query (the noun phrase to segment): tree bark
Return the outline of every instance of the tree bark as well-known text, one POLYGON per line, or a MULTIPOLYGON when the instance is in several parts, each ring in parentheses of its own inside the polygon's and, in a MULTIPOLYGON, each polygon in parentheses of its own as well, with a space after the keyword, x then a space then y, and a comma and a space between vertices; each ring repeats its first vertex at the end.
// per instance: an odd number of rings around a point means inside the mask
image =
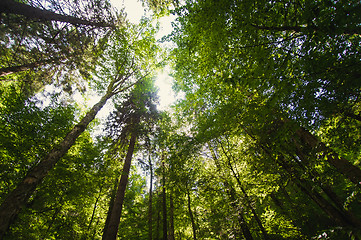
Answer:
POLYGON ((66 136, 61 143, 52 149, 34 168, 30 169, 24 179, 17 186, 6 198, 0 207, 0 239, 4 236, 10 225, 15 219, 18 214, 43 179, 55 165, 67 152, 75 142, 78 137, 84 132, 88 125, 95 117, 98 112, 105 104, 112 94, 108 93, 101 98, 101 99, 86 115, 66 136))
POLYGON ((303 127, 300 127, 296 132, 297 136, 306 144, 312 148, 317 148, 318 151, 323 153, 327 162, 334 167, 352 182, 361 188, 361 169, 357 167, 351 163, 347 160, 340 156, 329 148, 322 142, 320 141, 303 127))
POLYGON ((196 226, 193 214, 191 207, 191 202, 190 193, 188 189, 187 192, 187 202, 189 214, 191 222, 193 233, 193 239, 196 240, 197 240, 196 227, 196 226))
POLYGON ((0 77, 6 76, 7 75, 24 71, 48 64, 57 62, 60 59, 50 59, 46 60, 41 60, 26 64, 15 66, 0 68, 0 77))
POLYGON ((24 16, 28 18, 41 20, 46 21, 57 21, 70 23, 74 25, 87 25, 97 27, 114 27, 114 25, 109 24, 102 22, 93 22, 86 20, 66 15, 58 14, 51 11, 30 6, 23 3, 17 2, 13 0, 0 0, 0 13, 10 13, 24 16))
POLYGON ((116 195, 117 189, 119 182, 119 177, 117 177, 111 193, 111 198, 109 202, 109 206, 108 208, 107 215, 103 230, 103 235, 106 228, 107 230, 108 228, 108 227, 112 210, 113 208, 116 195))
POLYGON ((174 229, 174 209, 173 196, 171 193, 169 198, 170 200, 169 214, 170 212, 169 220, 170 224, 169 229, 169 238, 167 239, 171 240, 175 240, 174 229))
POLYGON ((167 220, 167 210, 166 193, 166 188, 165 183, 166 185, 165 174, 165 169, 164 160, 164 156, 162 156, 163 160, 162 164, 163 168, 163 183, 162 198, 163 202, 162 200, 163 218, 163 240, 167 240, 168 236, 167 235, 167 225, 168 227, 167 220))
MULTIPOLYGON (((228 181, 224 180, 223 183, 225 187, 228 197, 229 195, 230 204, 232 207, 237 213, 237 219, 241 229, 243 235, 246 240, 253 240, 253 238, 247 223, 244 217, 243 206, 237 207, 236 201, 237 202, 236 197, 236 192, 234 188, 228 181)), ((212 147, 211 147, 209 143, 208 146, 211 152, 212 157, 219 172, 220 170, 220 173, 222 169, 219 164, 218 159, 212 147)))
POLYGON ((153 169, 151 161, 150 152, 149 154, 149 160, 150 176, 150 180, 149 195, 148 212, 148 222, 149 240, 152 240, 153 233, 152 226, 153 228, 152 219, 153 219, 152 214, 152 210, 153 192, 153 169))
POLYGON ((262 233, 264 239, 267 240, 269 239, 267 232, 263 226, 263 225, 258 215, 253 207, 249 197, 242 185, 237 173, 236 172, 233 167, 231 162, 231 158, 233 158, 233 156, 229 156, 223 146, 221 142, 220 144, 221 148, 227 159, 228 164, 233 176, 236 180, 246 200, 248 206, 251 210, 258 225, 262 233))
POLYGON ((126 156, 123 169, 116 196, 109 220, 108 228, 104 229, 103 240, 116 240, 122 210, 125 194, 126 189, 128 181, 129 173, 131 165, 132 156, 134 151, 136 139, 136 134, 132 133, 130 140, 129 145, 126 156))

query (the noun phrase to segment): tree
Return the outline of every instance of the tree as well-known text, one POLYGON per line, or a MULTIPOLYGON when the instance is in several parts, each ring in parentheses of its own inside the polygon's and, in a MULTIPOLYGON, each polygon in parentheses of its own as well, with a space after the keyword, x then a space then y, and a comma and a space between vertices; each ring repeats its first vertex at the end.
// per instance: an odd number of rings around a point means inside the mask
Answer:
MULTIPOLYGON (((141 76, 142 72, 136 66, 141 58, 137 56, 133 55, 132 49, 140 46, 144 46, 144 39, 140 39, 141 45, 136 44, 136 40, 132 41, 133 46, 128 45, 131 34, 127 36, 124 31, 121 36, 116 33, 114 39, 115 43, 122 43, 122 46, 118 45, 116 47, 119 55, 121 50, 124 57, 121 65, 117 62, 113 62, 114 66, 105 66, 108 67, 113 67, 113 74, 103 75, 105 77, 112 78, 109 83, 105 93, 98 103, 93 106, 92 108, 72 130, 68 132, 64 139, 45 156, 42 158, 36 166, 28 171, 25 177, 11 193, 7 197, 2 203, 0 212, 1 220, 0 229, 1 236, 4 235, 11 223, 25 204, 40 183, 47 174, 72 146, 80 135, 86 129, 88 125, 95 117, 98 112, 111 97, 125 91, 133 86, 134 84, 131 79, 133 74, 137 74, 141 76)), ((112 58, 117 61, 120 60, 112 58)))
POLYGON ((114 25, 108 23, 102 22, 94 22, 67 15, 63 15, 55 13, 51 11, 34 7, 23 3, 17 2, 13 0, 5 0, 0 3, 1 10, 0 13, 7 13, 16 14, 24 16, 28 18, 32 18, 37 19, 43 21, 58 21, 70 23, 76 25, 87 25, 97 27, 114 27, 114 25))
POLYGON ((123 204, 130 170, 132 157, 137 139, 143 135, 141 131, 147 130, 152 123, 157 117, 154 101, 156 99, 155 94, 155 90, 152 82, 149 78, 139 82, 138 82, 130 94, 126 101, 124 101, 121 105, 116 107, 116 111, 110 116, 109 127, 108 127, 110 135, 113 137, 116 144, 122 144, 130 138, 127 152, 119 184, 112 209, 111 210, 108 224, 104 230, 103 239, 116 239, 121 215, 122 213, 123 204), (141 124, 148 126, 142 129, 141 124))
MULTIPOLYGON (((264 146, 257 145, 254 158, 259 167, 272 156, 274 160, 269 169, 278 172, 282 168, 292 170, 287 176, 300 188, 307 190, 302 193, 314 199, 311 208, 315 205, 324 210, 319 204, 337 209, 342 225, 350 227, 342 234, 347 235, 347 231, 357 235, 357 221, 353 223, 344 219, 345 210, 336 198, 345 199, 349 196, 347 178, 357 186, 359 181, 354 179, 352 171, 359 172, 358 155, 347 154, 346 148, 359 149, 350 140, 347 146, 338 141, 338 148, 327 147, 318 139, 330 134, 320 130, 332 128, 330 123, 339 122, 341 126, 346 127, 339 119, 348 119, 348 131, 353 124, 354 134, 349 139, 358 139, 357 123, 359 86, 355 81, 359 73, 359 60, 353 60, 355 52, 359 52, 358 18, 354 14, 360 6, 355 2, 349 5, 330 3, 326 4, 297 1, 283 3, 262 1, 253 3, 238 1, 207 1, 189 2, 175 11, 179 16, 176 28, 171 37, 178 46, 173 50, 176 88, 185 93, 185 99, 179 102, 177 109, 184 119, 190 123, 189 132, 199 142, 213 141, 225 135, 237 136, 248 135, 253 137, 253 141, 268 144, 264 146), (341 109, 347 109, 356 114, 351 117, 347 117, 341 109), (270 156, 265 156, 261 149, 267 149, 270 156), (344 85, 348 83, 351 88, 346 90, 344 85), (317 190, 310 188, 317 183, 317 190), (328 192, 327 185, 333 190, 328 192), (335 171, 343 173, 343 177, 335 171)), ((328 223, 327 215, 322 214, 325 223, 332 229, 337 229, 340 223, 328 223)), ((333 140, 327 138, 329 142, 337 143, 337 133, 333 131, 333 140)), ((308 232, 304 235, 314 236, 317 232, 308 232)))
MULTIPOLYGON (((7 13, 3 13, 1 29, 3 33, 0 37, 2 41, 0 64, 0 75, 2 81, 19 81, 27 83, 26 90, 31 94, 40 90, 47 84, 54 84, 63 87, 68 93, 75 84, 79 90, 84 90, 84 80, 89 80, 91 71, 104 48, 104 37, 109 34, 108 28, 85 25, 76 25, 66 22, 50 21, 46 20, 42 21, 24 16, 7 13)), ((114 29, 116 20, 112 9, 107 1, 88 1, 84 2, 80 1, 75 2, 63 1, 47 1, 44 2, 47 7, 57 12, 72 14, 71 18, 80 20, 84 22, 110 22, 114 29)), ((0 3, 7 6, 1 7, 4 12, 9 4, 14 9, 22 9, 21 6, 32 8, 39 11, 46 11, 40 3, 32 1, 29 2, 30 6, 10 0, 0 3), (20 7, 14 5, 21 5, 20 7)), ((36 17, 36 14, 31 14, 31 17, 36 17)))

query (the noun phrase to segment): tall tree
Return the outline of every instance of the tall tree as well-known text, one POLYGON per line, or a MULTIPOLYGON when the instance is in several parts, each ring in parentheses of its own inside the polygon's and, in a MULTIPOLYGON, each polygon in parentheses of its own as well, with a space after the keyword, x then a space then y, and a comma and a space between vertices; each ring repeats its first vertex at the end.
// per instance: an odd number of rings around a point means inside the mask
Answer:
POLYGON ((1 204, 0 213, 0 236, 3 236, 14 219, 46 175, 64 155, 69 150, 76 140, 94 118, 99 111, 111 97, 125 91, 133 86, 136 83, 132 79, 133 74, 137 74, 140 79, 145 70, 138 67, 138 61, 144 60, 143 56, 148 59, 152 55, 143 54, 142 57, 135 55, 140 53, 145 48, 138 48, 145 45, 144 39, 137 39, 136 34, 123 31, 121 35, 118 31, 114 35, 112 44, 119 44, 115 48, 109 50, 111 64, 107 65, 105 70, 101 72, 103 77, 112 78, 109 83, 105 93, 98 103, 94 105, 91 109, 72 130, 68 132, 64 139, 45 156, 39 162, 36 166, 28 171, 25 177, 11 193, 7 197, 1 204), (120 60, 116 58, 111 54, 123 55, 122 63, 116 62, 120 60), (108 68, 114 68, 111 70, 108 68))
POLYGON ((81 19, 73 16, 58 14, 51 11, 45 9, 41 9, 19 2, 12 0, 3 0, 0 4, 1 9, 0 13, 8 13, 21 15, 31 19, 32 18, 37 19, 43 21, 58 21, 70 23, 76 25, 87 25, 97 27, 114 27, 113 23, 97 22, 93 22, 85 19, 81 19))
MULTIPOLYGON (((40 90, 47 84, 52 84, 63 87, 68 92, 75 84, 79 90, 84 90, 85 80, 89 80, 91 71, 104 47, 104 36, 110 33, 109 28, 99 27, 79 24, 75 25, 67 22, 62 22, 45 20, 41 21, 26 16, 18 15, 2 12, 2 20, 1 30, 4 34, 0 36, 2 43, 0 62, 0 77, 2 81, 21 81, 27 84, 27 91, 31 94, 40 90)), ((6 11, 8 4, 13 9, 20 10, 24 6, 41 11, 46 11, 43 6, 54 11, 63 14, 68 12, 69 17, 89 22, 110 22, 114 29, 117 24, 114 16, 115 14, 108 1, 79 1, 75 2, 65 1, 45 1, 41 4, 35 1, 29 1, 27 5, 14 1, 2 1, 1 4, 6 5, 0 9, 6 11)), ((32 17, 36 17, 36 14, 25 10, 32 17)))
POLYGON ((155 91, 152 80, 148 78, 137 83, 135 87, 129 95, 127 100, 117 107, 115 112, 111 115, 108 125, 109 134, 114 138, 116 144, 122 144, 130 137, 129 144, 119 184, 112 209, 110 213, 109 222, 103 233, 103 239, 116 239, 126 190, 131 162, 137 138, 138 138, 145 134, 145 131, 151 126, 153 121, 157 118, 157 114, 154 101, 156 100, 155 91), (147 126, 142 128, 142 125, 147 126))

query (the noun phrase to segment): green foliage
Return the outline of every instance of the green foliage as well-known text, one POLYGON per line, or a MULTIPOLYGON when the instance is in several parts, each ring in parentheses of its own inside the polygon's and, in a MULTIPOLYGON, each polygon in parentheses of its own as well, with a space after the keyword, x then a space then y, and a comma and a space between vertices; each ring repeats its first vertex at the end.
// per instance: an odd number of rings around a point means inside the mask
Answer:
MULTIPOLYGON (((43 58, 45 49, 50 46, 49 56, 56 57, 71 49, 67 58, 72 64, 63 63, 66 74, 75 70, 90 80, 90 86, 99 92, 105 92, 109 82, 113 93, 123 93, 114 99, 115 109, 108 119, 106 130, 107 138, 93 140, 88 132, 84 132, 61 162, 55 167, 33 195, 9 232, 8 239, 100 239, 106 218, 107 209, 121 171, 119 160, 123 159, 130 134, 137 133, 138 139, 137 156, 144 156, 138 161, 145 171, 153 170, 153 192, 147 192, 147 173, 138 173, 137 167, 132 167, 118 234, 121 239, 159 239, 165 231, 162 226, 166 220, 169 240, 173 231, 176 239, 356 239, 360 237, 361 202, 359 186, 351 182, 341 170, 329 161, 331 157, 342 157, 355 166, 360 167, 360 51, 360 1, 341 2, 337 1, 273 1, 203 0, 199 1, 185 1, 181 7, 177 1, 145 1, 159 16, 168 11, 170 5, 174 4, 177 17, 174 32, 169 37, 176 45, 169 57, 173 65, 174 89, 183 92, 185 97, 176 104, 172 113, 166 112, 159 113, 156 108, 157 96, 152 73, 164 63, 160 59, 162 52, 155 39, 156 27, 152 27, 151 20, 144 18, 139 25, 128 24, 98 36, 85 28, 64 26, 64 31, 59 31, 60 24, 30 22, 24 33, 24 39, 17 38, 24 23, 20 17, 21 26, 15 26, 13 16, 9 16, 1 27, 9 33, 0 35, 6 47, 1 49, 0 66, 9 66, 17 59, 24 63, 43 58), (53 38, 57 44, 50 45, 40 39, 53 38), (163 206, 167 212, 167 219, 163 219, 163 206), (166 200, 163 204, 163 186, 166 200), (150 209, 153 215, 149 222, 150 209)), ((73 123, 75 111, 72 107, 59 103, 58 96, 53 96, 50 106, 45 106, 38 97, 27 98, 33 91, 11 86, 4 82, 0 92, 0 135, 1 179, 6 179, 1 185, 1 199, 7 194, 34 164, 65 135, 73 123)), ((14 79, 23 80, 28 79, 35 84, 41 75, 40 71, 12 75, 14 79)), ((41 67, 45 77, 42 82, 53 82, 53 74, 59 70, 41 67)), ((106 15, 94 8, 89 17, 106 15)), ((66 83, 72 83, 60 72, 57 78, 66 83)), ((58 3, 52 3, 51 8, 57 9, 58 3)), ((84 9, 96 3, 91 0, 84 9)))
POLYGON ((1 104, 0 108, 1 114, 1 129, 0 133, 1 155, 1 177, 3 181, 1 185, 1 197, 3 198, 7 193, 13 189, 20 179, 24 176, 28 169, 34 166, 37 160, 46 154, 46 152, 63 138, 72 125, 74 120, 74 109, 70 106, 63 106, 58 100, 58 96, 51 96, 52 100, 50 106, 41 106, 41 100, 34 98, 27 99, 18 87, 11 85, 9 88, 1 87, 0 93, 1 99, 1 104))
MULTIPOLYGON (((205 148, 209 143, 215 148, 219 166, 224 172, 223 182, 241 196, 246 192, 267 232, 274 239, 291 238, 300 235, 310 238, 317 235, 320 229, 338 229, 339 224, 319 205, 320 201, 345 211, 344 205, 353 189, 337 171, 326 162, 325 153, 308 145, 299 133, 300 126, 313 130, 339 154, 353 163, 359 163, 358 137, 360 84, 356 83, 359 75, 360 63, 355 57, 359 51, 359 19, 353 14, 361 5, 357 2, 348 4, 299 1, 287 2, 271 2, 219 1, 206 0, 197 2, 189 1, 175 11, 179 16, 171 38, 178 46, 173 50, 175 89, 185 92, 185 99, 177 104, 176 109, 179 118, 190 126, 189 135, 205 148), (302 205, 303 213, 293 212, 294 204, 302 205)), ((257 239, 262 237, 260 228, 253 218, 247 218, 248 227, 257 239)), ((356 203, 352 211, 359 220, 360 214, 356 203)), ((242 202, 242 208, 253 213, 248 205, 242 202)), ((224 227, 236 233, 234 226, 224 227)), ((194 176, 203 176, 198 169, 194 176)), ((346 229, 342 234, 348 234, 346 229)))
MULTIPOLYGON (((2 81, 11 81, 15 80, 25 82, 29 91, 35 93, 41 90, 46 84, 55 84, 67 91, 70 91, 74 84, 78 90, 84 91, 84 79, 88 79, 96 61, 104 47, 101 40, 107 33, 108 29, 84 25, 80 25, 76 26, 65 22, 49 21, 41 21, 27 18, 20 15, 2 13, 0 29, 1 48, 0 53, 0 73, 11 73, 0 77, 2 81)), ((113 24, 115 20, 113 11, 108 1, 46 1, 28 1, 27 4, 41 9, 47 9, 56 13, 68 15, 95 22, 108 22, 113 24)))
POLYGON ((94 144, 87 131, 78 139, 76 144, 64 158, 62 162, 56 166, 29 202, 26 209, 18 218, 12 229, 8 239, 38 239, 39 236, 49 239, 67 238, 72 239, 85 239, 93 237, 99 238, 102 235, 99 229, 105 221, 106 208, 108 203, 109 192, 113 186, 114 174, 115 166, 108 162, 106 166, 104 164, 105 157, 101 155, 103 144, 94 144), (111 172, 107 168, 113 168, 111 172))

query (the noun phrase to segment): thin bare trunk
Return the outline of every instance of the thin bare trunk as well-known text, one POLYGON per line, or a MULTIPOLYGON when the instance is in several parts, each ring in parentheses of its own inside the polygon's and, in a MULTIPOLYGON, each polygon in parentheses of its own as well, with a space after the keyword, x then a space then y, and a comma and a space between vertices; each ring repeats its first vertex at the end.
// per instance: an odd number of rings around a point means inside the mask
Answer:
MULTIPOLYGON (((227 180, 224 180, 223 183, 225 187, 228 197, 229 195, 230 204, 237 214, 237 219, 243 235, 246 240, 253 240, 253 238, 247 223, 244 217, 244 215, 243 206, 237 206, 237 202, 236 192, 233 186, 231 186, 227 180)), ((218 161, 218 159, 215 153, 213 148, 212 148, 209 143, 208 146, 211 152, 212 157, 219 172, 223 171, 218 161)))
POLYGON ((12 0, 0 0, 0 13, 10 13, 24 16, 31 19, 35 19, 47 21, 57 21, 70 23, 76 25, 87 25, 97 27, 113 27, 113 25, 102 22, 93 22, 86 20, 66 15, 57 14, 51 11, 30 6, 29 5, 12 0))
POLYGON ((150 177, 150 181, 149 194, 148 215, 148 226, 149 236, 149 240, 152 240, 153 235, 152 224, 152 218, 153 220, 152 214, 152 210, 153 192, 153 169, 150 154, 149 152, 149 159, 150 177))
POLYGON ((34 168, 30 169, 24 179, 17 186, 6 198, 0 207, 0 239, 4 236, 9 227, 35 190, 37 186, 41 183, 43 179, 55 165, 67 152, 75 142, 79 135, 84 132, 90 122, 94 119, 96 115, 106 102, 112 95, 108 93, 96 104, 93 107, 86 115, 66 136, 61 143, 52 149, 34 168))
POLYGON ((170 212, 169 223, 170 221, 169 232, 169 240, 175 240, 174 231, 174 209, 173 196, 171 193, 169 198, 170 200, 169 214, 170 212))
POLYGON ((161 206, 160 200, 161 202, 160 194, 159 192, 158 196, 157 207, 157 218, 156 233, 156 240, 159 240, 160 238, 160 224, 161 214, 160 216, 161 209, 160 204, 161 206))
POLYGON ((254 208, 248 195, 243 187, 241 182, 238 176, 238 174, 234 169, 231 162, 231 159, 233 159, 233 156, 229 156, 223 146, 221 142, 220 144, 221 148, 227 159, 228 164, 233 176, 236 180, 246 200, 247 204, 253 215, 262 233, 263 237, 263 239, 268 240, 269 238, 267 232, 264 227, 254 208))
POLYGON ((190 193, 188 189, 187 192, 187 204, 190 218, 192 227, 193 235, 193 239, 196 240, 197 240, 196 227, 196 226, 193 214, 191 207, 191 202, 190 193))
POLYGON ((168 236, 167 235, 167 225, 168 227, 167 220, 167 210, 166 193, 166 188, 165 183, 166 185, 165 174, 164 157, 162 157, 163 159, 162 165, 163 167, 163 188, 162 197, 163 203, 162 201, 163 213, 163 240, 167 240, 168 236))
POLYGON ((98 197, 97 197, 95 202, 94 205, 92 213, 91 218, 88 225, 87 232, 85 235, 86 239, 87 237, 90 233, 90 229, 92 224, 94 220, 95 213, 97 208, 98 202, 102 195, 102 185, 100 188, 98 197))
POLYGON ((125 193, 128 181, 129 173, 136 140, 136 135, 134 132, 131 136, 127 153, 125 160, 123 169, 116 196, 109 220, 109 223, 107 229, 104 229, 103 240, 114 240, 116 239, 121 216, 125 193))

